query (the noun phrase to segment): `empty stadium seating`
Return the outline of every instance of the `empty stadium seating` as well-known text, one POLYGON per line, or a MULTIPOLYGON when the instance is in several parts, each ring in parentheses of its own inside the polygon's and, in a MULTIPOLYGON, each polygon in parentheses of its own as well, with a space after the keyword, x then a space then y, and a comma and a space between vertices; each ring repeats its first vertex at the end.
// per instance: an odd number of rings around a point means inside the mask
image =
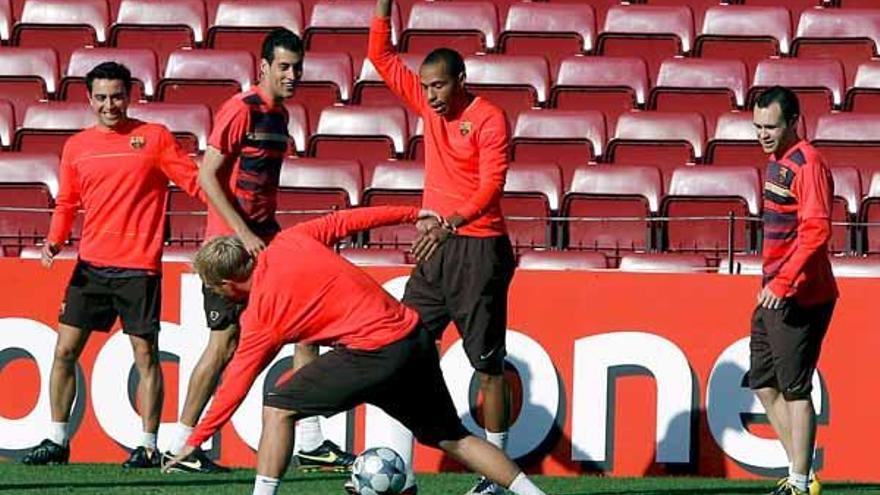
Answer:
POLYGON ((24 111, 28 105, 39 100, 44 100, 57 91, 59 76, 59 69, 57 53, 52 48, 34 48, 0 47, 0 94, 13 105, 16 115, 23 115, 24 111))
POLYGON ((718 58, 727 59, 735 56, 746 63, 750 74, 754 72, 758 62, 772 56, 785 55, 789 53, 792 36, 791 17, 788 10, 781 6, 753 6, 749 4, 742 6, 719 6, 707 9, 701 31, 695 42, 694 52, 702 58, 718 58))
POLYGON ((564 184, 569 184, 575 168, 592 161, 603 154, 606 140, 605 116, 595 111, 531 110, 519 114, 512 136, 511 147, 511 156, 517 161, 541 161, 550 157, 562 167, 564 184))
POLYGON ((169 55, 165 70, 165 74, 157 89, 158 97, 161 101, 169 103, 200 103, 209 106, 215 113, 226 100, 239 92, 248 90, 255 79, 253 56, 247 51, 241 50, 176 50, 169 55))
POLYGON ((805 11, 801 15, 792 49, 796 56, 804 58, 829 58, 841 62, 844 68, 848 86, 852 84, 858 65, 877 55, 880 41, 880 9, 814 9, 805 11))
POLYGON ((14 131, 15 133, 16 125, 14 111, 12 105, 9 101, 0 99, 0 147, 4 148, 8 148, 12 145, 14 131))
POLYGON ((509 234, 515 248, 547 248, 554 245, 554 237, 553 224, 549 219, 552 213, 559 210, 563 188, 560 168, 556 164, 544 162, 525 163, 521 162, 514 162, 509 165, 501 206, 505 216, 509 234))
POLYGON ((0 249, 6 255, 16 255, 23 246, 32 245, 43 240, 48 231, 51 214, 48 210, 36 211, 10 210, 9 208, 49 209, 54 205, 53 198, 58 194, 58 157, 52 154, 16 153, 2 153, 0 157, 0 218, 0 249))
POLYGON ((176 136, 182 147, 190 153, 203 152, 207 149, 207 143, 211 127, 211 112, 209 108, 200 104, 149 103, 132 105, 129 109, 129 116, 141 120, 163 124, 176 136))
POLYGON ((182 246, 195 247, 204 242, 207 206, 200 200, 190 196, 177 187, 171 186, 168 191, 166 216, 168 220, 166 227, 166 241, 175 246, 182 246))
POLYGON ((261 57, 261 47, 266 34, 276 27, 284 27, 301 36, 305 29, 302 4, 296 0, 251 0, 244 2, 233 0, 221 0, 218 5, 213 23, 207 32, 206 45, 211 48, 249 50, 258 61, 261 57))
POLYGON ((401 250, 391 249, 348 248, 339 250, 339 254, 355 265, 360 266, 383 266, 404 265, 409 263, 406 252, 401 250))
POLYGON ((508 11, 504 28, 499 39, 499 47, 502 52, 511 55, 541 55, 547 57, 550 64, 551 73, 555 74, 561 60, 566 56, 592 52, 595 43, 596 27, 593 8, 585 4, 563 4, 536 2, 522 2, 513 4, 508 11))
MULTIPOLYGON (((763 167, 769 159, 757 140, 757 135, 753 121, 753 113, 749 111, 735 111, 720 115, 715 126, 714 133, 707 143, 705 162, 720 165, 743 165, 763 167)), ((801 115, 798 125, 798 133, 802 138, 807 134, 805 120, 801 115)))
POLYGON ((871 61, 860 64, 857 70, 853 85, 848 91, 846 97, 845 108, 850 111, 864 113, 880 113, 880 61, 871 61))
POLYGON ((703 273, 709 271, 708 260, 702 255, 697 254, 669 253, 658 254, 640 253, 627 253, 622 256, 619 266, 619 270, 625 272, 656 273, 703 273))
POLYGON ((607 152, 608 161, 619 164, 654 165, 664 170, 670 170, 681 165, 698 161, 702 158, 706 134, 704 120, 700 113, 693 112, 630 112, 619 117, 614 136, 608 143, 607 152))
MULTIPOLYGON (((387 205, 396 205, 417 206, 421 205, 421 198, 424 185, 424 163, 420 162, 400 161, 383 161, 372 166, 371 178, 363 196, 363 204, 368 206, 387 205)), ((367 234, 366 241, 367 246, 398 248, 408 247, 415 238, 416 230, 410 226, 390 226, 373 229, 367 234)))
POLYGON ((663 245, 669 250, 719 253, 728 249, 729 233, 733 228, 733 248, 737 253, 756 249, 756 221, 761 212, 762 188, 759 172, 753 167, 708 166, 704 167, 682 167, 673 171, 668 192, 661 205, 661 215, 670 218, 666 225, 663 245), (737 217, 731 225, 727 217, 730 213, 737 217))
POLYGON ((470 56, 465 59, 466 71, 466 87, 473 93, 485 97, 504 110, 512 128, 516 120, 516 116, 522 111, 538 106, 544 106, 548 99, 550 83, 549 69, 546 59, 541 56, 523 56, 486 55, 482 56, 470 56))
POLYGON ((401 35, 400 45, 404 51, 419 53, 427 53, 437 47, 442 46, 454 49, 465 55, 494 50, 498 41, 499 21, 497 9, 494 3, 487 1, 465 1, 451 2, 420 1, 412 5, 406 26, 401 35))
POLYGON ((288 123, 288 133, 294 144, 288 150, 290 155, 305 155, 307 151, 309 133, 309 116, 306 109, 302 104, 294 102, 285 102, 285 107, 288 113, 289 118, 288 123))
POLYGON ((320 216, 330 211, 356 206, 360 203, 363 180, 360 162, 349 160, 328 160, 308 159, 286 159, 283 164, 279 183, 277 219, 283 228, 320 216))
POLYGON ((0 0, 0 43, 8 43, 11 37, 12 26, 14 22, 14 16, 12 11, 12 7, 9 0, 0 0))
POLYGON ((72 52, 64 77, 61 81, 59 91, 59 98, 68 101, 87 101, 87 89, 85 83, 85 75, 99 64, 108 61, 114 61, 124 64, 130 71, 134 80, 131 98, 135 102, 141 99, 153 99, 159 82, 158 63, 156 55, 152 50, 146 49, 85 48, 80 48, 72 52))
MULTIPOLYGON (((366 56, 368 35, 370 23, 374 15, 375 3, 370 0, 325 0, 315 3, 312 9, 310 19, 304 35, 304 41, 308 50, 314 52, 320 51, 341 52, 346 52, 356 61, 360 61, 366 56)), ((393 5, 391 17, 392 43, 396 45, 398 34, 400 30, 400 17, 397 7, 393 5)))
POLYGON ((165 61, 170 53, 179 48, 196 46, 204 42, 207 22, 205 6, 202 0, 168 0, 163 2, 161 8, 157 8, 156 4, 149 0, 122 0, 119 9, 115 24, 111 27, 110 44, 117 47, 128 48, 148 48, 154 50, 159 58, 160 70, 164 70, 165 61))
POLYGON ((607 127, 614 130, 618 116, 646 103, 650 86, 646 64, 642 59, 613 57, 569 57, 562 61, 551 94, 551 107, 566 110, 599 110, 606 116, 607 127))
MULTIPOLYGON (((395 105, 404 104, 403 100, 393 93, 384 82, 370 61, 366 58, 362 65, 360 74, 354 85, 352 98, 354 103, 369 105, 395 105)), ((422 62, 425 56, 420 54, 405 53, 400 55, 406 66, 417 73, 422 62)))
POLYGON ((407 116, 402 107, 397 106, 381 107, 352 106, 348 107, 328 107, 321 112, 316 132, 310 137, 309 155, 324 158, 348 158, 354 156, 366 161, 373 161, 388 158, 402 157, 406 151, 406 145, 409 139, 407 116))
MULTIPOLYGON (((832 223, 847 223, 854 222, 857 218, 858 210, 862 197, 862 184, 859 170, 853 167, 835 167, 831 169, 834 185, 834 200, 832 210, 832 223)), ((856 229, 846 225, 832 225, 832 237, 830 243, 830 251, 836 253, 848 253, 857 251, 856 229)))
POLYGON ((315 132, 318 122, 318 116, 324 108, 331 106, 338 102, 347 102, 351 99, 353 80, 353 69, 351 57, 346 53, 310 53, 304 58, 302 79, 297 83, 294 95, 292 100, 305 106, 311 118, 311 132, 315 132))
POLYGON ((768 87, 779 85, 790 88, 798 95, 802 115, 805 117, 807 125, 812 126, 817 116, 828 112, 835 108, 839 108, 843 102, 845 87, 843 67, 839 61, 827 59, 769 59, 760 62, 756 69, 748 100, 750 106, 762 91, 768 87))
POLYGON ((12 35, 12 44, 23 47, 54 47, 58 53, 61 65, 65 67, 73 49, 87 45, 106 44, 110 15, 107 0, 25 0, 20 20, 14 27, 12 35))
POLYGON ((604 55, 619 56, 639 56, 644 58, 648 66, 649 73, 654 80, 662 60, 677 55, 685 55, 691 52, 694 39, 694 24, 691 10, 685 6, 620 5, 612 7, 608 10, 604 25, 597 39, 597 52, 604 55))
POLYGON ((95 116, 88 104, 84 103, 47 102, 29 106, 25 112, 21 124, 15 134, 13 148, 21 151, 51 153, 60 156, 65 142, 73 134, 85 128, 95 124, 95 116))
POLYGON ((563 225, 563 246, 569 249, 596 250, 611 253, 622 251, 642 251, 652 247, 652 224, 646 218, 659 211, 660 199, 662 195, 662 180, 659 170, 653 167, 614 165, 580 166, 574 173, 571 184, 564 198, 562 210, 562 217, 575 217, 563 225))
POLYGON ((832 166, 853 166, 861 170, 869 172, 880 169, 880 161, 877 154, 877 147, 880 143, 880 115, 872 114, 855 114, 843 112, 824 115, 818 118, 812 142, 832 166))
POLYGON ((608 268, 608 262, 604 254, 596 252, 576 251, 534 250, 527 250, 520 253, 518 261, 518 270, 541 270, 554 271, 577 270, 592 270, 608 268))

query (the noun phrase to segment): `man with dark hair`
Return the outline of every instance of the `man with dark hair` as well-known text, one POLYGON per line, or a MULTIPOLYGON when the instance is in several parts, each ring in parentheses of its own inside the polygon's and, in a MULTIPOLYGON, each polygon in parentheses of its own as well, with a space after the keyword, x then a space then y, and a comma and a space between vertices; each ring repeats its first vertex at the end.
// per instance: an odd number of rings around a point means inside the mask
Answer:
POLYGON ((42 250, 42 264, 48 268, 69 236, 77 210, 81 207, 85 213, 79 256, 62 305, 50 383, 52 423, 49 437, 22 458, 25 464, 67 463, 69 456, 68 419, 76 391, 75 366, 91 331, 109 331, 118 317, 122 320, 123 332, 129 335, 139 376, 138 401, 143 421, 143 442, 122 466, 139 468, 159 466, 156 438, 163 399, 163 387, 158 348, 161 294, 161 262, 168 180, 172 180, 186 192, 205 200, 198 187, 196 166, 165 127, 128 118, 127 111, 130 101, 131 75, 127 68, 115 62, 104 62, 86 75, 89 103, 97 118, 97 124, 74 135, 65 143, 60 164, 60 188, 48 236, 42 250))
MULTIPOLYGON (((450 49, 437 49, 425 59, 417 74, 407 68, 394 51, 390 41, 391 0, 377 0, 376 16, 371 25, 368 57, 387 84, 410 108, 421 115, 425 129, 425 182, 423 206, 439 212, 444 217, 441 223, 429 218, 418 225, 421 233, 412 250, 420 261, 407 283, 403 302, 417 310, 430 333, 438 339, 450 322, 454 322, 463 339, 466 353, 479 378, 484 401, 483 409, 487 440, 503 450, 507 442, 508 416, 507 390, 504 377, 507 295, 515 266, 514 256, 500 206, 508 165, 509 128, 503 111, 488 101, 466 91, 464 65, 461 55, 450 49)), ((497 493, 501 490, 488 480, 480 478, 471 492, 477 494, 497 493)))
POLYGON ((830 323, 838 293, 828 255, 828 244, 831 234, 830 214, 833 197, 833 179, 821 155, 806 141, 798 137, 799 104, 796 95, 786 88, 774 87, 765 91, 757 100, 754 110, 754 122, 759 142, 770 158, 765 174, 764 196, 763 287, 758 296, 751 328, 749 385, 756 393, 790 460, 789 475, 780 481, 772 493, 789 495, 816 494, 820 491, 819 481, 809 482, 816 430, 815 413, 811 398, 812 382, 824 336, 830 323))
MULTIPOLYGON (((209 199, 206 239, 234 233, 242 240, 249 253, 256 256, 281 229, 275 217, 278 181, 288 142, 288 115, 282 101, 293 96, 296 84, 302 75, 304 48, 300 38, 291 31, 281 28, 268 33, 262 45, 261 75, 259 85, 229 99, 218 111, 198 178, 209 199)), ((224 298, 203 286, 204 308, 208 326, 211 330, 208 344, 192 373, 179 422, 175 442, 164 458, 169 459, 182 450, 216 386, 220 376, 236 349, 239 337, 238 317, 243 304, 224 298)), ((346 470, 355 458, 323 438, 318 418, 311 418, 298 425, 301 441, 298 459, 302 468, 346 470)), ((214 472, 225 470, 197 450, 190 460, 177 464, 177 471, 214 472)), ((293 366, 297 368, 317 358, 317 347, 297 346, 293 366)))
MULTIPOLYGON (((255 260, 240 239, 230 236, 214 238, 200 249, 194 264, 205 284, 229 298, 249 301, 241 317, 241 345, 229 366, 229 378, 220 387, 210 409, 188 440, 184 457, 227 422, 244 399, 256 378, 286 343, 324 344, 333 348, 266 393, 263 408, 263 425, 253 495, 275 495, 289 461, 295 438, 293 423, 298 419, 316 415, 330 416, 363 403, 374 403, 413 431, 419 441, 447 452, 450 456, 508 488, 516 495, 544 495, 501 450, 469 434, 460 421, 441 372, 437 348, 416 311, 396 301, 375 280, 331 249, 340 240, 362 230, 437 217, 434 212, 408 207, 372 207, 340 211, 283 231, 255 260)), ((410 478, 408 491, 414 493, 414 481, 410 478)))

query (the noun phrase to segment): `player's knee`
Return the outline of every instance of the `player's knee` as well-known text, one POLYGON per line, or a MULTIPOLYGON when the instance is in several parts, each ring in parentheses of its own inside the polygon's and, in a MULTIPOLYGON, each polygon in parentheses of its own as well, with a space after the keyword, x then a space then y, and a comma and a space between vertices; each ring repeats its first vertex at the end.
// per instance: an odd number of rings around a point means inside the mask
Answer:
POLYGON ((294 411, 268 406, 263 406, 263 418, 264 424, 275 423, 282 423, 293 422, 298 414, 294 411))
POLYGON ((55 363, 65 367, 74 365, 79 357, 75 346, 60 344, 56 346, 54 354, 55 363))
POLYGON ((154 346, 148 343, 141 343, 133 347, 133 353, 136 366, 141 370, 146 370, 158 366, 159 362, 159 356, 158 349, 154 346))
POLYGON ((779 396, 779 391, 773 388, 767 387, 765 388, 756 389, 755 392, 759 399, 763 404, 773 403, 779 396))

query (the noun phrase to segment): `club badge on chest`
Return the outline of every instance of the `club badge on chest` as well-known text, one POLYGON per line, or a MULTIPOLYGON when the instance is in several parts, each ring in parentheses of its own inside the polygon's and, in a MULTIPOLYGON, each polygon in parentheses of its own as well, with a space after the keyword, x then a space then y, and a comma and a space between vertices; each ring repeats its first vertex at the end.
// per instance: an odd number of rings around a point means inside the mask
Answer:
POLYGON ((130 145, 133 149, 138 150, 143 148, 146 144, 146 140, 144 136, 132 136, 130 139, 130 145))
POLYGON ((473 126, 472 122, 467 121, 464 121, 460 122, 459 127, 460 132, 463 137, 468 135, 471 131, 473 126))

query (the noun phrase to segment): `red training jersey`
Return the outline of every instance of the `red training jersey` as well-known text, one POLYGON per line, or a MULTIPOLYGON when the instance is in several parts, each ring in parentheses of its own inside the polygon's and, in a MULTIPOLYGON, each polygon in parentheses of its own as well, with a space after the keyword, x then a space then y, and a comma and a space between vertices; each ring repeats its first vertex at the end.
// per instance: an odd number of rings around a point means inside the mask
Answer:
POLYGON ((76 213, 80 206, 84 209, 84 224, 79 249, 79 258, 96 266, 138 269, 159 272, 166 218, 165 214, 169 179, 186 192, 205 201, 204 194, 198 186, 198 170, 167 128, 161 125, 131 119, 114 129, 92 126, 70 137, 63 148, 60 169, 60 187, 48 237, 49 242, 60 245, 68 239, 76 213))
POLYGON ((423 198, 423 207, 437 212, 445 217, 460 214, 467 222, 457 230, 459 235, 478 237, 498 236, 507 233, 500 205, 508 167, 509 127, 503 111, 485 99, 477 96, 460 115, 450 120, 436 114, 428 104, 422 88, 419 76, 409 69, 394 51, 390 41, 390 22, 388 18, 376 17, 372 22, 369 39, 368 57, 389 87, 412 109, 420 114, 424 123, 425 155, 425 188, 423 198))
MULTIPOLYGON (((236 95, 225 102, 217 114, 208 144, 224 155, 236 157, 233 166, 227 168, 228 177, 221 177, 221 184, 226 183, 230 201, 254 233, 265 240, 275 235, 279 229, 275 217, 277 205, 277 191, 281 169, 288 143, 288 114, 284 106, 268 97, 257 85, 250 90, 236 95)), ((234 234, 220 214, 209 204, 206 231, 206 238, 234 234)))
POLYGON ((800 304, 806 306, 827 302, 836 298, 838 293, 828 254, 828 243, 831 236, 831 211, 833 199, 833 178, 820 154, 807 141, 800 141, 781 157, 771 156, 765 175, 764 198, 764 215, 763 266, 764 282, 776 296, 793 298, 800 304))
POLYGON ((239 345, 209 410, 188 439, 188 445, 199 446, 228 421, 246 395, 258 375, 286 343, 296 342, 334 346, 338 345, 361 350, 374 350, 403 339, 417 326, 418 313, 397 301, 366 273, 335 252, 332 247, 337 241, 359 231, 408 222, 415 222, 419 210, 409 207, 373 207, 344 210, 285 229, 259 256, 253 273, 248 304, 240 319, 241 333, 239 345))

